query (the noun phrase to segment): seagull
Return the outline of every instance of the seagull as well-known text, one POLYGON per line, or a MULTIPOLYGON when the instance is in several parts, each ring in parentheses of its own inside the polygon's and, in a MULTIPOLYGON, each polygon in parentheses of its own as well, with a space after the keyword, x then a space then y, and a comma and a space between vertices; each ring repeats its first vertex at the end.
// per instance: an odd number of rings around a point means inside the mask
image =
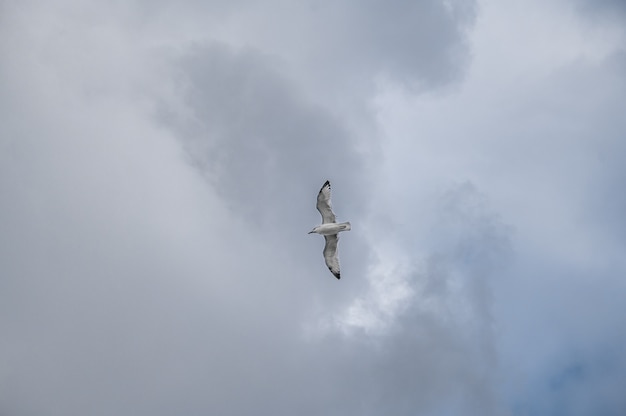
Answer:
POLYGON ((331 190, 330 183, 327 179, 318 193, 316 206, 322 217, 322 224, 313 228, 308 234, 315 233, 324 235, 326 243, 323 252, 326 265, 334 276, 340 280, 340 269, 337 250, 338 238, 338 233, 342 231, 347 231, 351 230, 351 226, 350 222, 336 223, 334 211, 332 211, 331 198, 331 190))

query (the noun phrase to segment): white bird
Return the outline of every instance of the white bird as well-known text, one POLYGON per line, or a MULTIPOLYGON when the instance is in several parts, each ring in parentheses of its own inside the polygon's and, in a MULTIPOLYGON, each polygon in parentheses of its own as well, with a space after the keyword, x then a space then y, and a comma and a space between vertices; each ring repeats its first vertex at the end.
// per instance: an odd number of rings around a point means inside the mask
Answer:
POLYGON ((326 265, 334 276, 340 280, 340 269, 337 250, 338 238, 338 233, 342 231, 347 231, 351 230, 351 226, 350 222, 336 223, 335 219, 335 215, 332 210, 331 197, 331 190, 329 181, 327 180, 318 193, 316 206, 322 217, 322 224, 314 228, 308 234, 315 233, 324 235, 326 241, 323 253, 326 265))

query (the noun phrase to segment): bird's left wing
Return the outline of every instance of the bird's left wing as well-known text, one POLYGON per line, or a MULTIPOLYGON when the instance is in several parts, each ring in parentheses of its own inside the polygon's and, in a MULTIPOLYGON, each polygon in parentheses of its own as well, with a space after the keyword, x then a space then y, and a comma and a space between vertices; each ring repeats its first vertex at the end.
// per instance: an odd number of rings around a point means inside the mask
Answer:
POLYGON ((326 241, 323 253, 326 265, 334 276, 338 279, 340 279, 340 269, 338 255, 337 247, 338 243, 338 235, 325 235, 325 239, 326 241))
POLYGON ((335 222, 335 215, 332 210, 331 197, 331 190, 329 181, 327 180, 322 187, 319 192, 317 198, 317 204, 316 206, 322 217, 322 222, 323 224, 335 222))

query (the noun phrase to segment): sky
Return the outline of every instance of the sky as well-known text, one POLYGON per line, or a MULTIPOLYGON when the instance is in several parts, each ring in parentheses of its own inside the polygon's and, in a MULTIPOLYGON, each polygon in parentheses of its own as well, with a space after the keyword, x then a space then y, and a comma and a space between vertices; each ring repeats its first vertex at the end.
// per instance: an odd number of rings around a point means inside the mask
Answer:
POLYGON ((626 414, 626 192, 626 5, 620 0, 515 0, 323 1, 248 0, 0 1, 0 415, 51 415, 382 415, 610 416, 626 414), (306 233, 320 222, 314 198, 326 179, 333 185, 333 205, 339 221, 351 221, 352 230, 342 234, 339 246, 342 280, 336 280, 323 264, 323 238, 306 233))

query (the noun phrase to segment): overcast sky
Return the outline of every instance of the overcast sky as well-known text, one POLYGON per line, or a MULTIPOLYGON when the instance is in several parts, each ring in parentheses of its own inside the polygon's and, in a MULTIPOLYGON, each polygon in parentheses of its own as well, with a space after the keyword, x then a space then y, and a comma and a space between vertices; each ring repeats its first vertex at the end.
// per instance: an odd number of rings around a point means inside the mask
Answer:
POLYGON ((0 415, 131 415, 499 415, 624 415, 626 408, 626 8, 620 0, 542 0, 288 1, 212 0, 54 1, 0 1, 0 415), (339 220, 353 223, 339 245, 343 279, 337 281, 323 264, 323 238, 305 234, 320 221, 314 197, 326 179, 333 184, 333 204, 339 220))

